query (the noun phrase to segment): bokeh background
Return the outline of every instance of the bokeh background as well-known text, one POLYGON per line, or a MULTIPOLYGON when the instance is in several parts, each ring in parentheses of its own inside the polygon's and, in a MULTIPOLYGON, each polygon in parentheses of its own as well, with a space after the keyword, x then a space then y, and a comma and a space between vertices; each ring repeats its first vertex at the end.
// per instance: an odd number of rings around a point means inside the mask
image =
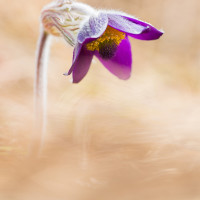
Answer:
POLYGON ((67 199, 76 200, 141 200, 145 199, 154 200, 195 200, 200 199, 200 73, 200 4, 198 0, 86 0, 82 1, 98 8, 110 8, 124 11, 152 24, 159 29, 163 29, 165 33, 158 41, 142 41, 131 39, 133 55, 133 70, 131 78, 127 81, 119 80, 111 74, 95 59, 88 74, 80 84, 71 84, 70 78, 62 75, 70 67, 73 49, 61 39, 55 39, 51 47, 51 51, 48 74, 48 117, 47 132, 43 151, 39 159, 35 159, 28 154, 33 130, 33 114, 34 110, 33 91, 35 55, 36 44, 39 33, 39 22, 40 10, 50 1, 46 0, 16 0, 9 2, 5 0, 0 0, 0 166, 0 200, 63 200, 67 199))

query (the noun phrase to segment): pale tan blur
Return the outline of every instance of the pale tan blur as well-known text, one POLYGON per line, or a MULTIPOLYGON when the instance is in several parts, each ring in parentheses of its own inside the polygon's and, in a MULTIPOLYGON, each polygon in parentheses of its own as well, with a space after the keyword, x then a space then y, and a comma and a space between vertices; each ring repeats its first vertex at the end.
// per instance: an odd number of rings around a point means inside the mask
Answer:
POLYGON ((35 56, 36 45, 39 32, 39 21, 40 9, 50 1, 46 0, 16 0, 12 1, 0 0, 0 130, 0 200, 137 200, 200 200, 200 52, 200 28, 199 24, 200 14, 199 10, 200 6, 199 0, 109 0, 85 0, 84 2, 96 7, 121 10, 147 21, 156 27, 164 30, 165 34, 157 41, 142 41, 131 39, 133 55, 133 71, 130 80, 126 81, 119 80, 111 74, 95 59, 88 74, 82 82, 76 85, 70 83, 70 78, 61 75, 70 68, 73 49, 62 40, 54 40, 51 49, 48 76, 48 122, 44 150, 40 159, 31 159, 28 154, 33 126, 33 88, 35 56))

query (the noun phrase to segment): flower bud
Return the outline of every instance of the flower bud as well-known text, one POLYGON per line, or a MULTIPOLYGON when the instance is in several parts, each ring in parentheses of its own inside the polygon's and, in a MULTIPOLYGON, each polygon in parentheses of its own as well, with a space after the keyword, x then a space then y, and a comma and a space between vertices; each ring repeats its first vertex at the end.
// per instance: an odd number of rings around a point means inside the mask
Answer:
POLYGON ((42 10, 41 17, 42 24, 44 28, 45 31, 50 34, 56 36, 63 36, 66 41, 72 46, 74 46, 76 42, 77 38, 77 35, 79 31, 81 24, 93 14, 94 14, 95 10, 91 7, 85 4, 72 1, 73 0, 58 0, 58 1, 50 3, 42 10))

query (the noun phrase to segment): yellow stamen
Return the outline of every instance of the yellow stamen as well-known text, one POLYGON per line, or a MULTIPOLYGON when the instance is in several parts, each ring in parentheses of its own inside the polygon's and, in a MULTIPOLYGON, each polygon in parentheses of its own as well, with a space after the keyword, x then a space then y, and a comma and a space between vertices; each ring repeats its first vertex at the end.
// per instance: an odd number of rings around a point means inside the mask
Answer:
POLYGON ((119 45, 121 42, 125 37, 125 33, 124 33, 113 28, 109 26, 108 26, 106 30, 105 31, 102 36, 95 40, 91 42, 87 43, 86 47, 87 49, 87 50, 91 51, 95 51, 95 50, 99 51, 99 45, 105 41, 105 40, 109 40, 113 41, 116 45, 119 45))

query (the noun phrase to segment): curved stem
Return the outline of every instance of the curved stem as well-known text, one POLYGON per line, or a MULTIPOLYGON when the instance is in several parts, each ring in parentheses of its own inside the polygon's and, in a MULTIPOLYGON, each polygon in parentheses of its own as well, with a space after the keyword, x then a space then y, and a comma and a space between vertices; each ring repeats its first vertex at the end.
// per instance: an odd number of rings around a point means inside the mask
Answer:
POLYGON ((40 37, 38 41, 36 60, 36 64, 35 85, 34 91, 35 101, 35 125, 32 138, 31 137, 32 142, 31 146, 30 153, 37 156, 39 155, 42 149, 44 142, 45 135, 46 129, 46 120, 47 88, 47 70, 48 66, 47 66, 49 50, 50 38, 50 36, 41 27, 40 37))

